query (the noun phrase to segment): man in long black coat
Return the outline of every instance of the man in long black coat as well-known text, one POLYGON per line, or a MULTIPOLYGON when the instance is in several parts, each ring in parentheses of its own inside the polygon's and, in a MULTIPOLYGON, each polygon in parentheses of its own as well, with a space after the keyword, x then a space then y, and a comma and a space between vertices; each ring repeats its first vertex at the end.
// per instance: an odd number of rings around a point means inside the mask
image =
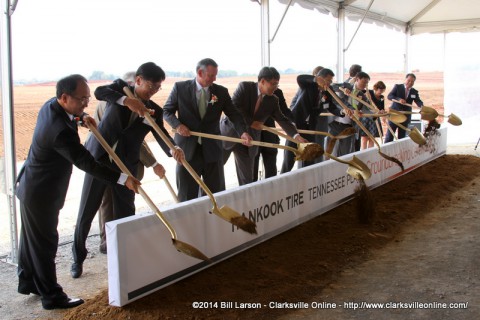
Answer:
MULTIPOLYGON (((18 292, 27 295, 31 293, 41 295, 42 304, 45 309, 70 308, 83 304, 83 299, 70 299, 57 282, 55 260, 58 244, 58 233, 57 229, 59 212, 64 204, 73 165, 113 185, 124 181, 128 188, 135 190, 139 181, 99 164, 83 146, 78 135, 76 119, 84 115, 83 111, 90 99, 90 92, 86 79, 80 75, 71 75, 57 82, 56 97, 47 101, 39 113, 28 157, 17 178, 19 183, 15 193, 20 201, 21 225, 18 271, 19 283, 18 292)), ((92 118, 84 116, 83 121, 94 123, 92 118)))

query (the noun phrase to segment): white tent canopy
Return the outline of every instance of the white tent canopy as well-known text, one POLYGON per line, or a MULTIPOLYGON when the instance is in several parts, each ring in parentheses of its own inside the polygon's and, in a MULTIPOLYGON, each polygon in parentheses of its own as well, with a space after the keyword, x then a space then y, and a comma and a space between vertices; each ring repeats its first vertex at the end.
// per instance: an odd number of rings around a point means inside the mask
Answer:
POLYGON ((301 6, 308 9, 315 9, 324 14, 331 14, 338 19, 338 13, 341 8, 344 8, 346 17, 352 20, 357 20, 362 19, 365 14, 365 21, 374 23, 378 25, 390 27, 406 32, 408 32, 412 35, 424 33, 469 31, 478 31, 480 28, 480 1, 470 0, 347 0, 343 1, 339 0, 279 0, 279 2, 286 4, 290 2, 301 6))
MULTIPOLYGON (((480 24, 480 1, 476 0, 347 0, 343 1, 335 0, 278 0, 281 4, 290 5, 299 5, 305 8, 316 10, 325 14, 331 14, 338 19, 338 59, 337 74, 343 74, 344 48, 344 24, 345 18, 362 22, 373 23, 402 31, 408 36, 423 33, 465 31, 477 31, 480 24)), ((11 59, 11 40, 10 25, 11 18, 18 0, 0 0, 0 66, 1 74, 0 81, 0 90, 3 126, 3 135, 5 151, 4 168, 6 187, 4 191, 8 199, 11 221, 10 220, 12 245, 11 260, 16 262, 16 208, 14 192, 14 185, 16 173, 16 161, 13 113, 13 83, 11 59)), ((268 65, 270 52, 269 16, 268 11, 269 0, 251 0, 261 4, 262 15, 258 25, 262 32, 262 60, 264 65, 268 65)), ((472 96, 478 91, 471 93, 467 102, 460 104, 457 97, 462 97, 462 87, 456 88, 457 82, 445 82, 445 91, 453 94, 446 96, 445 105, 462 105, 463 109, 473 110, 474 101, 479 100, 472 96)), ((157 5, 168 11, 168 4, 159 1, 157 5)), ((225 0, 225 9, 229 3, 225 0)))

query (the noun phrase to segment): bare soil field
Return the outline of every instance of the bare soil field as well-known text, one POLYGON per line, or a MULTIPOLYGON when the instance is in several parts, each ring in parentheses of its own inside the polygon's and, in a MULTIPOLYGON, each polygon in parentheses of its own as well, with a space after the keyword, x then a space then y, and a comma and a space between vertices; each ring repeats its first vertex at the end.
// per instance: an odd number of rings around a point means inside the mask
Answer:
MULTIPOLYGON (((55 95, 55 83, 44 83, 32 85, 15 86, 14 91, 14 113, 16 146, 17 160, 25 160, 29 149, 38 112, 44 102, 55 95)), ((441 113, 443 112, 443 72, 425 72, 416 74, 417 78, 415 88, 420 91, 420 95, 425 104, 434 107, 441 113)), ((404 79, 404 75, 399 73, 371 73, 370 88, 378 80, 384 81, 387 86, 387 93, 397 83, 403 83, 404 79)), ((284 93, 288 106, 297 90, 296 75, 282 75, 280 82, 280 88, 284 93)), ((184 79, 174 78, 167 78, 162 85, 162 90, 155 95, 153 100, 161 106, 163 106, 171 90, 174 83, 184 79)), ((218 78, 217 83, 227 87, 231 95, 240 81, 256 81, 255 77, 234 77, 230 78, 218 78)), ((87 113, 93 113, 97 103, 96 99, 92 99, 89 106, 86 110, 87 113)), ((95 88, 107 82, 90 82, 92 98, 95 88)), ((0 131, 0 154, 3 154, 3 130, 0 131)), ((86 136, 87 130, 79 130, 83 140, 86 136)), ((153 140, 153 135, 148 138, 153 140)))

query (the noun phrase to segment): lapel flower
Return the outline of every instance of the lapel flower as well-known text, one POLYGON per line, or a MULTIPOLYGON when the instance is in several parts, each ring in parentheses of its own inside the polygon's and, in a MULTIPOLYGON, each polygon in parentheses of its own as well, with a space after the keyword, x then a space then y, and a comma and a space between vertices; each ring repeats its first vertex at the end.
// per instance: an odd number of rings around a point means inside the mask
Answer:
POLYGON ((325 94, 323 95, 322 96, 321 101, 324 102, 328 101, 327 100, 327 96, 325 94))
POLYGON ((211 101, 210 99, 209 104, 212 104, 212 106, 218 101, 218 97, 216 95, 212 94, 211 97, 211 101))

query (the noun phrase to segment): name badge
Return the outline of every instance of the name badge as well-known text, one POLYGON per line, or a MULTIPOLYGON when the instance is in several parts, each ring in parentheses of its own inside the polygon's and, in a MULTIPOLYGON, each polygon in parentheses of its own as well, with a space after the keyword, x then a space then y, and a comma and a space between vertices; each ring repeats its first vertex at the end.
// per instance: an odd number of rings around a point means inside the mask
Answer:
POLYGON ((329 104, 328 103, 324 103, 323 105, 323 109, 328 109, 329 108, 329 104))
POLYGON ((416 97, 417 96, 413 94, 412 93, 411 98, 415 99, 416 97))

